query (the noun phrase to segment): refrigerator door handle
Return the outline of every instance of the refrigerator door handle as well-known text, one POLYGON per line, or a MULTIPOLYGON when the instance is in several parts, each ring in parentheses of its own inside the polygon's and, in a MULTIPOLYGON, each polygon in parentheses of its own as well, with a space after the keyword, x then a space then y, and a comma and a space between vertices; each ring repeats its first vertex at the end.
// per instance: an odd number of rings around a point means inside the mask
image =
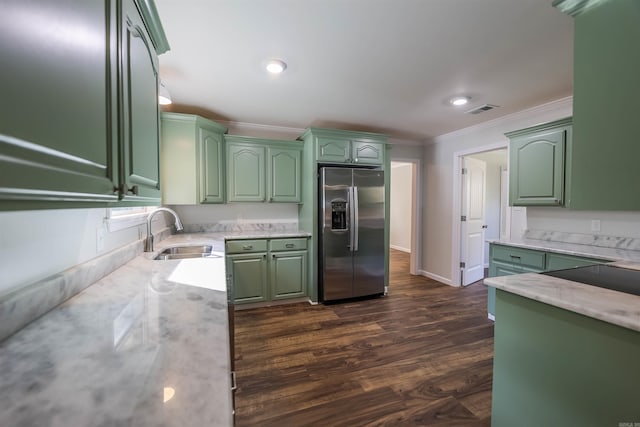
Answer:
POLYGON ((348 248, 352 253, 354 250, 354 228, 355 223, 354 210, 354 203, 353 187, 348 187, 348 195, 347 210, 349 217, 348 221, 349 221, 348 225, 349 231, 349 244, 348 248))
POLYGON ((358 192, 358 187, 354 186, 352 191, 353 197, 353 212, 354 210, 353 217, 354 219, 352 227, 353 233, 353 243, 352 245, 354 253, 358 251, 359 241, 359 225, 358 192))

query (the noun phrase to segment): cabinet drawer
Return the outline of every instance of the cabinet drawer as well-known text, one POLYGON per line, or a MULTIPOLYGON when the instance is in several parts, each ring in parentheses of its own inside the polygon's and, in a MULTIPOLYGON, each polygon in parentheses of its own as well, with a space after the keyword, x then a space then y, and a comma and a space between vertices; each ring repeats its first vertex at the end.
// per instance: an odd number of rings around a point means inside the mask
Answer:
POLYGON ((307 249, 307 238, 292 238, 290 239, 278 239, 270 240, 269 247, 269 251, 284 251, 303 250, 307 249))
POLYGON ((547 261, 546 270, 550 271, 573 268, 594 265, 609 262, 604 260, 574 256, 554 253, 547 253, 547 261))
POLYGON ((232 241, 226 241, 226 253, 243 253, 266 252, 267 250, 267 240, 234 240, 232 241))
POLYGON ((520 266, 525 266, 538 269, 542 272, 545 268, 545 252, 533 250, 501 246, 492 246, 491 260, 500 261, 520 266))

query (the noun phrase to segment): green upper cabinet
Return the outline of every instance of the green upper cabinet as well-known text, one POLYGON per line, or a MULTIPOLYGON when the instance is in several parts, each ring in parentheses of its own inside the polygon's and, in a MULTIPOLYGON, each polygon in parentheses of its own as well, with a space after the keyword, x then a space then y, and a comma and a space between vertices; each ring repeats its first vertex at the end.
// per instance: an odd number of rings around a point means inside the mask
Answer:
POLYGON ((126 0, 122 2, 123 14, 121 21, 121 79, 120 86, 122 93, 122 133, 121 146, 122 166, 120 173, 121 189, 123 200, 136 203, 160 204, 160 171, 159 160, 160 114, 158 104, 158 90, 159 80, 157 55, 135 0, 126 0))
POLYGON ((117 56, 115 15, 115 4, 96 2, 58 1, 54 3, 46 0, 35 1, 3 0, 0 16, 0 93, 3 100, 0 105, 0 209, 43 207, 53 201, 91 204, 117 201, 117 157, 111 155, 117 151, 117 110, 111 101, 117 99, 117 56), (91 33, 83 36, 62 37, 61 29, 86 28, 91 33), (90 37, 92 49, 87 49, 85 43, 78 43, 78 38, 90 37))
POLYGON ((571 119, 564 119, 558 121, 506 134, 510 139, 509 183, 510 193, 510 204, 517 206, 562 206, 564 202, 565 188, 566 147, 571 145, 571 119))
POLYGON ((157 101, 157 55, 169 49, 152 1, 133 1, 79 2, 64 0, 55 2, 10 0, 3 2, 0 18, 0 55, 4 64, 0 68, 0 92, 5 100, 0 111, 0 210, 108 206, 124 198, 121 204, 158 203, 158 161, 159 111, 157 101), (63 38, 59 28, 83 28, 90 32, 63 38), (88 43, 77 43, 81 39, 88 43))
POLYGON ((268 191, 270 202, 283 202, 298 203, 301 199, 301 182, 301 150, 293 148, 268 147, 267 157, 268 161, 267 168, 267 176, 269 176, 268 191))
POLYGON ((314 139, 315 151, 315 160, 320 163, 340 163, 349 164, 380 165, 384 165, 386 139, 383 135, 361 132, 346 131, 331 129, 310 128, 302 135, 301 139, 305 139, 310 137, 314 139))
POLYGON ((274 202, 299 203, 301 199, 301 163, 302 149, 300 143, 295 141, 283 141, 234 136, 225 136, 226 145, 227 189, 227 201, 232 202, 274 202))
POLYGON ((633 100, 640 98, 640 85, 637 80, 640 73, 640 6, 637 0, 594 1, 590 0, 555 0, 554 5, 574 16, 574 92, 573 105, 574 143, 571 153, 572 168, 570 172, 571 192, 567 205, 572 209, 591 210, 640 210, 640 191, 633 185, 640 181, 640 169, 637 165, 640 154, 640 147, 638 143, 637 108, 632 107, 633 100))
POLYGON ((226 127, 214 122, 195 115, 172 113, 162 113, 161 163, 162 178, 161 183, 163 204, 170 204, 225 203, 225 178, 224 135, 227 131, 226 127))
POLYGON ((266 149, 264 145, 251 144, 236 142, 230 142, 227 138, 227 187, 228 201, 233 202, 264 202, 266 198, 266 186, 265 163, 266 149))
POLYGON ((361 164, 382 165, 384 161, 385 144, 372 142, 365 142, 355 140, 357 141, 352 141, 352 147, 351 156, 353 163, 361 164))

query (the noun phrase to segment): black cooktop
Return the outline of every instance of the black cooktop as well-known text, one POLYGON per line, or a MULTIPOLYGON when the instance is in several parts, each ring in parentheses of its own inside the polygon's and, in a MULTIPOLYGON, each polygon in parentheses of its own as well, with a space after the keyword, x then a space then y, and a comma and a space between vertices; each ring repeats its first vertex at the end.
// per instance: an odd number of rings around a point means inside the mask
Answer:
POLYGON ((581 267, 542 273, 549 276, 565 279, 589 285, 640 296, 640 270, 628 269, 606 265, 592 265, 594 266, 581 267))

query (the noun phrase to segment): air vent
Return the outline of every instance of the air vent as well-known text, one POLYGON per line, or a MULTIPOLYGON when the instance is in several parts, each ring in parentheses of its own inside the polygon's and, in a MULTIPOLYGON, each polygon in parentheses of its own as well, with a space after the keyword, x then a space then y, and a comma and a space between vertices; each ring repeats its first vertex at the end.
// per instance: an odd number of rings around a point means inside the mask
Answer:
POLYGON ((479 114, 493 109, 498 107, 500 106, 489 104, 485 104, 483 105, 475 108, 465 112, 468 114, 479 114))

